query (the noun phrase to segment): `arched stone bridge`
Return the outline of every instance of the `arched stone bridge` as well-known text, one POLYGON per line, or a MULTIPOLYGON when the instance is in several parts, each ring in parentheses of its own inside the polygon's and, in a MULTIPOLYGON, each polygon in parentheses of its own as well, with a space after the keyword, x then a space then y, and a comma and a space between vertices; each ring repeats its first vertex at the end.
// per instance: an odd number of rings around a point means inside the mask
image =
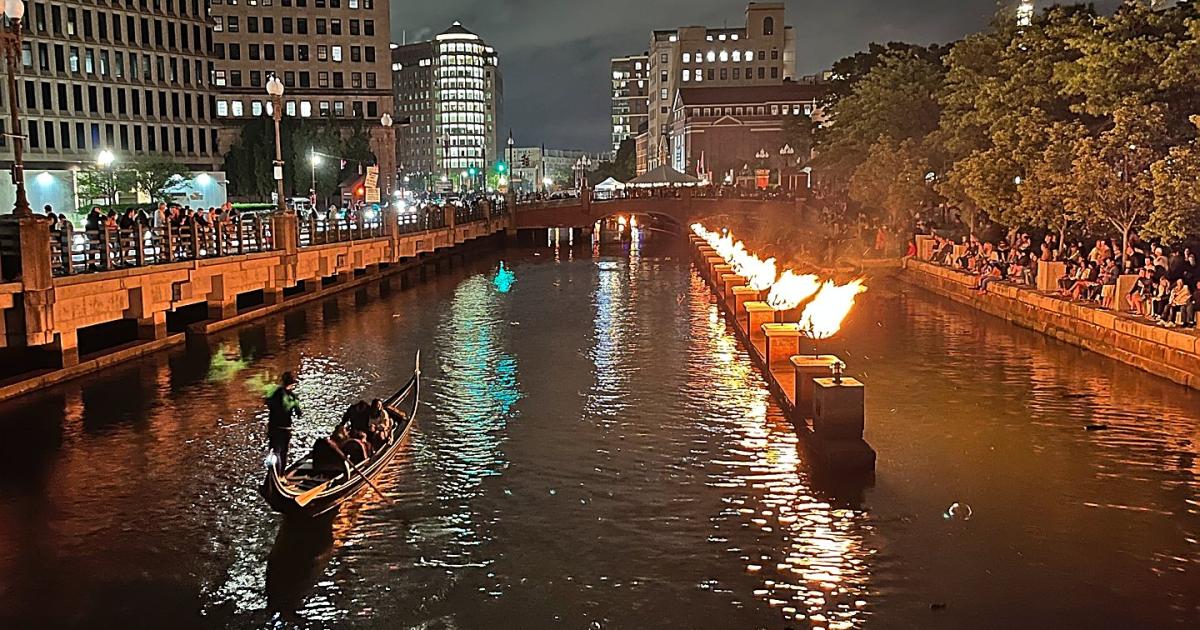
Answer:
POLYGON ((618 215, 648 215, 668 219, 684 227, 698 221, 723 217, 747 217, 764 216, 785 212, 799 214, 804 206, 803 201, 787 199, 758 199, 692 196, 685 188, 679 196, 621 198, 608 200, 593 200, 588 196, 559 200, 515 203, 512 228, 519 229, 590 227, 599 220, 618 215))

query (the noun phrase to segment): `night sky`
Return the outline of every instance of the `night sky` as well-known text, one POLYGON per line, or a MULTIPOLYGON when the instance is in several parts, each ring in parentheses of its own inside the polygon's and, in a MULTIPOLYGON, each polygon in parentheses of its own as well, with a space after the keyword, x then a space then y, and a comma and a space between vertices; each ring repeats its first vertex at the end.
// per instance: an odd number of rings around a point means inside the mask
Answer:
MULTIPOLYGON (((392 7, 393 41, 427 39, 458 20, 498 50, 505 81, 505 127, 511 127, 519 146, 544 144, 553 148, 609 149, 610 57, 641 52, 647 48, 651 30, 691 25, 718 26, 744 25, 744 0, 435 0, 431 2, 393 2, 392 7)), ((866 47, 872 41, 946 42, 983 27, 999 6, 996 0, 792 0, 788 1, 788 23, 797 30, 798 71, 802 74, 816 74, 838 59, 866 47)), ((1116 0, 1098 2, 1100 6, 1112 6, 1116 0)))

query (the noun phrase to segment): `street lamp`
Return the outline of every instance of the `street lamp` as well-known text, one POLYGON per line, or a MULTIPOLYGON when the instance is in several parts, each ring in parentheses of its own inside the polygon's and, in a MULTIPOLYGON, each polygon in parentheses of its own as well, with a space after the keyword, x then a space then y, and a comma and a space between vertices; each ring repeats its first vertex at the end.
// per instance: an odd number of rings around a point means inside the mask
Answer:
POLYGON ((280 125, 282 114, 282 99, 284 92, 284 84, 273 74, 267 81, 266 90, 272 100, 273 108, 272 112, 275 131, 275 146, 274 177, 277 183, 277 211, 285 214, 287 210, 284 195, 283 168, 284 162, 282 158, 280 125))
POLYGON ((26 194, 24 183, 24 166, 23 161, 24 137, 22 133, 19 113, 16 75, 21 63, 22 45, 21 23, 25 10, 25 6, 23 0, 4 0, 3 12, 7 19, 4 29, 0 29, 0 46, 3 46, 8 74, 8 101, 12 126, 11 135, 14 145, 14 159, 12 169, 12 179, 16 189, 15 204, 12 213, 13 217, 24 218, 33 216, 26 194))
POLYGON ((512 132, 510 128, 507 141, 508 159, 507 163, 509 166, 511 178, 511 170, 514 166, 514 160, 513 162, 515 143, 512 132))
POLYGON ((394 127, 393 129, 394 119, 390 114, 385 112, 380 118, 380 122, 384 132, 384 147, 382 153, 383 154, 379 161, 382 172, 380 174, 383 179, 382 192, 389 195, 392 187, 391 183, 395 170, 393 163, 395 156, 394 127))
POLYGON ((755 154, 756 158, 760 160, 765 160, 769 158, 769 154, 764 147, 755 154))
POLYGON ((108 205, 112 205, 116 202, 115 179, 115 175, 110 169, 116 159, 114 154, 109 149, 104 149, 97 155, 96 162, 99 167, 105 172, 107 181, 105 199, 108 205))
POLYGON ((592 166, 592 162, 588 156, 584 154, 575 164, 576 169, 579 173, 578 178, 578 182, 580 190, 586 188, 587 184, 586 178, 588 169, 592 166))

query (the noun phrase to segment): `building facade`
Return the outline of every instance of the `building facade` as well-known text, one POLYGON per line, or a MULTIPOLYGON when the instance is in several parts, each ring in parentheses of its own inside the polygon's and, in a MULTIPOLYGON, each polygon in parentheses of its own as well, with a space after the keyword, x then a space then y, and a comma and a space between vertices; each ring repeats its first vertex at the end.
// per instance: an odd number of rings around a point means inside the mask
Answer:
POLYGON ((612 82, 612 104, 611 108, 612 130, 612 152, 614 158, 622 142, 637 135, 640 127, 648 122, 648 55, 644 53, 640 55, 613 58, 611 62, 612 82))
POLYGON ((576 187, 579 177, 578 165, 581 159, 586 158, 593 168, 600 162, 610 159, 610 154, 573 150, 549 149, 542 147, 514 147, 511 151, 512 166, 511 170, 513 190, 519 192, 542 192, 550 190, 571 189, 576 187))
POLYGON ((785 2, 750 2, 745 10, 745 26, 733 28, 713 28, 691 26, 668 30, 657 30, 652 33, 649 54, 648 124, 648 161, 651 168, 669 160, 669 126, 673 102, 679 88, 697 86, 748 86, 779 85, 796 76, 795 37, 793 29, 785 23, 785 2))
POLYGON ((387 166, 394 151, 392 135, 380 125, 381 116, 394 113, 390 65, 390 21, 389 2, 379 0, 211 0, 213 85, 216 92, 215 115, 223 123, 221 148, 227 149, 236 141, 242 125, 252 118, 272 115, 272 103, 264 87, 273 74, 284 83, 283 116, 307 119, 322 119, 337 124, 345 131, 356 121, 365 121, 373 153, 381 161, 381 178, 391 180, 387 166))
POLYGON ((788 137, 788 129, 800 116, 820 120, 819 103, 827 92, 827 84, 787 82, 779 86, 707 87, 683 87, 677 92, 669 125, 671 168, 717 183, 736 184, 755 178, 755 172, 769 171, 770 185, 794 186, 794 176, 799 175, 798 162, 808 161, 802 153, 806 147, 793 146, 794 139, 788 137))
MULTIPOLYGON (((17 84, 24 148, 25 182, 30 204, 37 212, 47 203, 60 212, 72 212, 91 201, 79 198, 78 179, 80 170, 96 169, 99 153, 109 151, 114 159, 111 168, 119 168, 143 158, 167 159, 184 165, 194 176, 178 186, 181 200, 198 206, 224 203, 224 175, 217 170, 221 161, 207 51, 212 35, 206 19, 206 3, 200 0, 149 0, 103 3, 75 0, 34 0, 26 3, 21 60, 17 84)), ((0 135, 0 214, 12 211, 15 193, 11 178, 13 143, 7 135, 0 135)), ((10 134, 8 90, 0 90, 0 132, 10 134)), ((135 201, 122 195, 120 201, 135 201)))
POLYGON ((397 119, 409 123, 398 128, 397 161, 400 171, 413 188, 435 188, 458 183, 466 172, 476 173, 479 181, 504 158, 501 125, 503 110, 503 82, 496 51, 477 35, 456 22, 450 28, 428 41, 394 47, 391 51, 391 72, 397 119))

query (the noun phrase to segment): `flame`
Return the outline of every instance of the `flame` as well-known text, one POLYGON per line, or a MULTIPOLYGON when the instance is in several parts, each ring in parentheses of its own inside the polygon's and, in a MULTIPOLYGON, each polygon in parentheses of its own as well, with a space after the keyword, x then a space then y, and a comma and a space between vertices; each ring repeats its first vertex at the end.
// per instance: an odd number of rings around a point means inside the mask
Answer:
POLYGON ((809 298, 813 298, 801 315, 800 330, 811 338, 820 339, 831 337, 839 331, 842 323, 854 304, 856 296, 868 290, 861 279, 842 286, 828 280, 822 285, 816 275, 799 275, 789 270, 778 276, 775 258, 762 260, 746 250, 744 242, 734 240, 731 234, 710 231, 699 222, 691 226, 694 233, 706 241, 732 268, 734 272, 746 278, 750 287, 757 291, 771 290, 766 302, 774 309, 782 311, 794 308, 809 298))
POLYGON ((798 275, 788 269, 781 275, 776 283, 772 286, 767 301, 772 308, 778 311, 788 310, 797 307, 800 303, 816 294, 822 286, 817 275, 798 275))
POLYGON ((831 337, 840 330, 842 323, 853 307, 856 297, 867 290, 860 278, 846 285, 838 285, 831 281, 826 281, 814 299, 803 311, 799 325, 800 330, 812 339, 823 339, 831 337))
POLYGON ((734 259, 732 266, 735 273, 746 278, 750 287, 757 291, 764 291, 771 288, 776 279, 776 267, 774 258, 763 261, 752 254, 742 251, 734 259))

